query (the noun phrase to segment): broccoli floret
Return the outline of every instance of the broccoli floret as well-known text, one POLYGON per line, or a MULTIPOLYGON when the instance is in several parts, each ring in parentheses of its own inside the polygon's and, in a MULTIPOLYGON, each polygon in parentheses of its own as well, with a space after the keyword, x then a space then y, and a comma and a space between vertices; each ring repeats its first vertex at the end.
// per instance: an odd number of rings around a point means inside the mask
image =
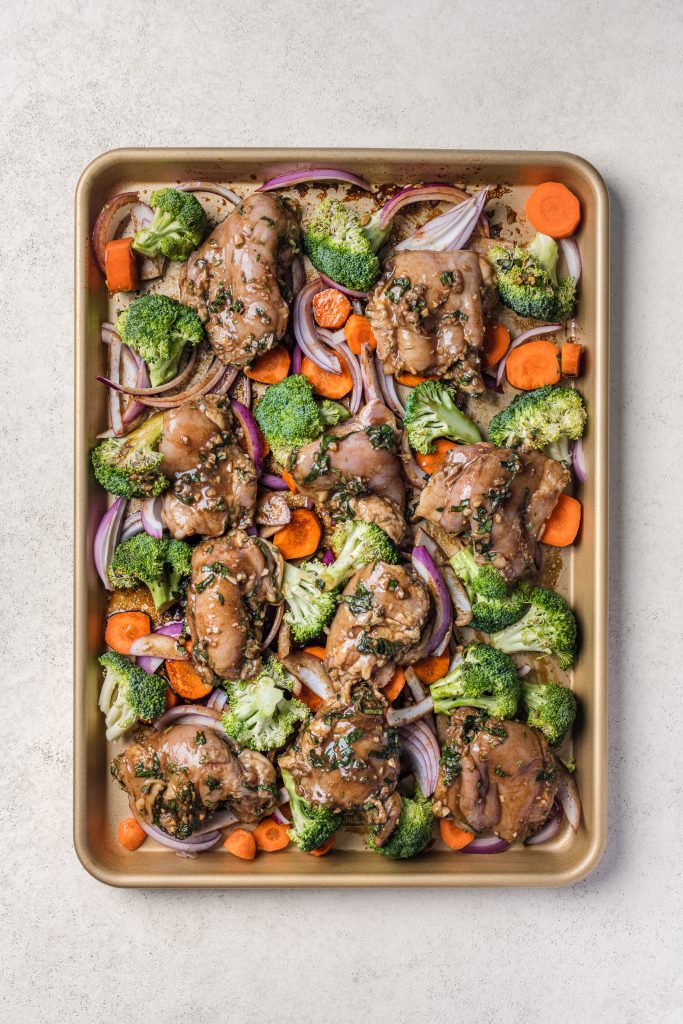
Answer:
POLYGON ((434 816, 431 799, 424 796, 418 786, 414 798, 402 797, 400 814, 396 825, 389 837, 381 846, 376 846, 374 840, 381 826, 374 826, 367 843, 369 849, 392 859, 404 859, 412 857, 423 851, 431 839, 434 816))
POLYGON ((179 261, 186 260, 202 241, 208 225, 208 219, 203 207, 192 193, 166 187, 155 191, 150 197, 150 205, 155 212, 151 223, 136 233, 133 243, 133 248, 145 256, 152 258, 160 253, 172 260, 179 261))
POLYGON ((558 283, 556 275, 558 252, 557 242, 547 236, 538 234, 528 248, 514 247, 512 252, 503 246, 493 246, 487 256, 496 270, 498 291, 502 302, 521 316, 550 321, 565 321, 571 316, 575 304, 576 290, 573 278, 563 278, 558 283))
POLYGON ((120 736, 139 721, 149 721, 158 717, 164 712, 167 683, 162 676, 147 673, 123 655, 110 651, 99 657, 99 663, 106 670, 99 698, 99 708, 105 716, 106 730, 106 740, 111 741, 120 736))
POLYGON ((124 343, 137 352, 147 364, 152 386, 156 387, 169 381, 177 375, 183 350, 187 344, 195 347, 204 339, 204 328, 195 310, 166 295, 156 294, 145 294, 136 299, 118 315, 116 329, 124 343))
POLYGON ((582 436, 585 428, 587 414, 581 394, 573 388, 545 386, 519 395, 508 406, 493 417, 488 428, 489 440, 499 447, 519 447, 534 449, 552 449, 551 457, 568 455, 568 448, 560 448, 561 444, 569 439, 576 440, 582 436))
POLYGON ((411 390, 405 405, 405 417, 404 421, 410 445, 414 450, 424 454, 433 453, 436 449, 433 441, 437 438, 446 438, 456 441, 473 444, 481 440, 480 432, 474 423, 458 409, 455 400, 455 392, 451 387, 437 381, 424 381, 411 390))
POLYGON ((528 711, 527 721, 529 725, 542 731, 551 746, 558 746, 572 726, 576 717, 577 705, 574 693, 567 687, 552 682, 537 684, 522 682, 522 699, 528 711))
POLYGON ((255 407, 254 415, 269 444, 274 457, 282 466, 288 466, 290 458, 297 450, 318 438, 323 431, 325 424, 320 407, 315 400, 312 386, 306 377, 299 375, 292 375, 266 389, 264 396, 255 407))
POLYGON ((109 572, 109 576, 113 586, 118 589, 132 587, 144 584, 150 591, 157 611, 163 611, 179 599, 180 593, 180 580, 191 572, 191 547, 183 541, 154 538, 145 533, 141 533, 118 545, 114 554, 109 572))
POLYGON ((304 852, 309 852, 323 845, 340 826, 342 822, 342 814, 326 806, 308 803, 297 794, 293 778, 289 771, 281 768, 281 775, 289 796, 289 800, 292 817, 292 826, 289 830, 289 835, 299 849, 304 852))
POLYGON ((377 524, 356 520, 346 520, 337 526, 332 537, 332 546, 337 556, 335 561, 321 572, 320 578, 327 590, 332 590, 343 584, 360 569, 369 562, 382 561, 391 564, 398 564, 400 557, 397 547, 385 532, 377 524))
POLYGON ((528 598, 522 588, 510 592, 504 576, 491 564, 477 565, 473 550, 466 546, 451 557, 450 564, 465 587, 472 606, 473 617, 469 625, 473 628, 482 630, 488 633, 501 629, 520 618, 528 604, 528 598))
POLYGON ((322 421, 324 425, 334 425, 346 421, 351 415, 348 409, 339 403, 331 400, 325 399, 318 403, 318 410, 322 421))
POLYGON ((149 418, 139 427, 125 437, 119 438, 108 438, 100 443, 92 452, 91 458, 96 479, 109 493, 129 498, 137 497, 141 498, 159 495, 169 487, 169 480, 161 471, 163 456, 156 450, 161 437, 164 413, 158 413, 149 418))
POLYGON ((380 266, 376 253, 388 237, 392 226, 380 230, 377 213, 365 227, 361 225, 358 215, 347 206, 334 199, 324 199, 304 226, 303 235, 303 247, 315 268, 338 284, 350 289, 367 292, 379 275, 380 266))
POLYGON ((520 586, 501 597, 478 597, 473 603, 473 618, 469 624, 471 628, 478 629, 490 634, 503 629, 519 620, 528 606, 529 601, 527 589, 520 586))
POLYGON ((490 643, 499 650, 507 653, 524 652, 536 652, 555 655, 562 669, 570 668, 574 661, 577 641, 577 630, 575 616, 566 601, 558 594, 546 588, 536 587, 530 592, 529 601, 530 607, 523 617, 516 623, 491 635, 490 643))
POLYGON ((309 717, 309 710, 300 700, 290 698, 294 681, 276 658, 271 657, 254 680, 226 683, 229 707, 222 716, 221 721, 225 730, 240 746, 263 752, 277 749, 283 745, 297 724, 309 717))
POLYGON ((456 707, 469 706, 485 709, 492 717, 513 718, 516 714, 521 688, 516 668, 511 658, 486 644, 474 641, 464 648, 462 659, 447 675, 431 686, 430 692, 434 702, 434 710, 439 713, 450 714, 456 707))
POLYGON ((296 566, 286 561, 282 589, 287 606, 285 619, 289 625, 295 643, 302 645, 311 641, 318 637, 331 620, 336 610, 338 593, 338 588, 324 590, 320 578, 322 572, 325 568, 322 562, 315 560, 296 566))

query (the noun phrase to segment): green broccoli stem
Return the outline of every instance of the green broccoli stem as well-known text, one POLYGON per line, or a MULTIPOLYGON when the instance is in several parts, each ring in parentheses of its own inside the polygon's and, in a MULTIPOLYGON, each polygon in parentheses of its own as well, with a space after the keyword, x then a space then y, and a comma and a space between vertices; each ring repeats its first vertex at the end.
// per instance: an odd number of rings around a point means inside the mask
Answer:
POLYGON ((151 258, 157 255, 159 251, 158 240, 164 237, 185 230, 173 214, 158 209, 149 225, 141 229, 136 235, 133 244, 134 249, 144 255, 151 258))
POLYGON ((371 218, 368 224, 362 228, 363 232, 371 245, 375 253, 379 251, 389 238, 393 225, 391 221, 385 228, 381 228, 379 224, 379 216, 381 211, 377 211, 371 218))
POLYGON ((166 358, 147 362, 149 372, 151 385, 157 387, 170 381, 177 376, 185 343, 182 339, 178 339, 179 345, 178 350, 166 358))
POLYGON ((165 576, 159 580, 146 582, 146 585, 150 591, 154 602, 155 608, 158 612, 164 611, 173 604, 176 599, 176 594, 170 585, 168 577, 165 576))
POLYGON ((556 269, 558 260, 559 252, 557 244, 551 237, 538 232, 527 250, 535 257, 546 271, 551 279, 553 285, 557 286, 557 282, 556 269))

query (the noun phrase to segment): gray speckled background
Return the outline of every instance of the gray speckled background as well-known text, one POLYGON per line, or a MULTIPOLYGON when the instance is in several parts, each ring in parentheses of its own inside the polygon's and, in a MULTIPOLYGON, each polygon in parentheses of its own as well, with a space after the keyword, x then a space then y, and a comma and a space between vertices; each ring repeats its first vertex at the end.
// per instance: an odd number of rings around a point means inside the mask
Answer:
POLYGON ((420 1020, 616 1024, 680 1021, 683 1009, 680 975, 681 624, 680 597, 681 389, 680 263, 665 251, 681 240, 681 6, 672 0, 504 2, 252 0, 167 0, 2 0, 0 80, 0 384, 0 443, 4 481, 2 679, 0 746, 3 768, 0 981, 7 1021, 86 1024, 135 1019, 154 1023, 187 1018, 276 1022, 372 1020, 380 1024, 420 1020), (72 199, 81 168, 102 150, 129 145, 253 145, 263 144, 568 149, 596 164, 611 188, 613 224, 610 840, 603 863, 588 880, 563 891, 130 892, 107 889, 86 875, 71 850, 71 667, 72 199))

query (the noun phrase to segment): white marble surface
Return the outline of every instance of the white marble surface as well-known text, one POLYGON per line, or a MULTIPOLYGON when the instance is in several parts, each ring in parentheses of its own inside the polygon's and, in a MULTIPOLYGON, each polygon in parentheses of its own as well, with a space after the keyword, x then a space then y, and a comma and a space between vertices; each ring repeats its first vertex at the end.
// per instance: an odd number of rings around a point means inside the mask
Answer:
POLYGON ((681 394, 681 6, 672 0, 506 2, 245 0, 147 0, 2 0, 0 82, 0 384, 0 444, 5 490, 2 536, 2 707, 0 737, 3 782, 0 905, 0 1018, 13 1023, 208 1020, 349 1022, 461 1021, 624 1024, 681 1021, 681 627, 680 600, 681 394), (110 890, 85 875, 71 849, 71 667, 72 196, 79 172, 99 152, 122 145, 361 145, 567 149, 587 156, 606 177, 613 199, 610 840, 604 860, 590 878, 563 891, 131 892, 110 890))

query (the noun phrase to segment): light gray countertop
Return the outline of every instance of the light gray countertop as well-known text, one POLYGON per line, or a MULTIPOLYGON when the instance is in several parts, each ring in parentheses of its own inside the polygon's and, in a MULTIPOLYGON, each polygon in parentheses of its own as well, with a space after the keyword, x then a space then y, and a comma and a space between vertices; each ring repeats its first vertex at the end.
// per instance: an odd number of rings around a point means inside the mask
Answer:
POLYGON ((5 490, 2 554, 2 702, 0 748, 3 764, 0 988, 11 1023, 205 1020, 350 1022, 461 1021, 616 1024, 681 1021, 683 1014, 681 983, 681 528, 681 284, 681 5, 667 0, 519 3, 269 0, 265 2, 6 0, 1 6, 3 54, 0 66, 0 384, 0 444, 5 490), (76 178, 93 156, 112 147, 160 145, 297 145, 560 149, 582 154, 602 172, 612 196, 612 388, 609 843, 602 863, 588 879, 565 891, 132 892, 107 889, 84 873, 71 847, 72 207, 76 178))

